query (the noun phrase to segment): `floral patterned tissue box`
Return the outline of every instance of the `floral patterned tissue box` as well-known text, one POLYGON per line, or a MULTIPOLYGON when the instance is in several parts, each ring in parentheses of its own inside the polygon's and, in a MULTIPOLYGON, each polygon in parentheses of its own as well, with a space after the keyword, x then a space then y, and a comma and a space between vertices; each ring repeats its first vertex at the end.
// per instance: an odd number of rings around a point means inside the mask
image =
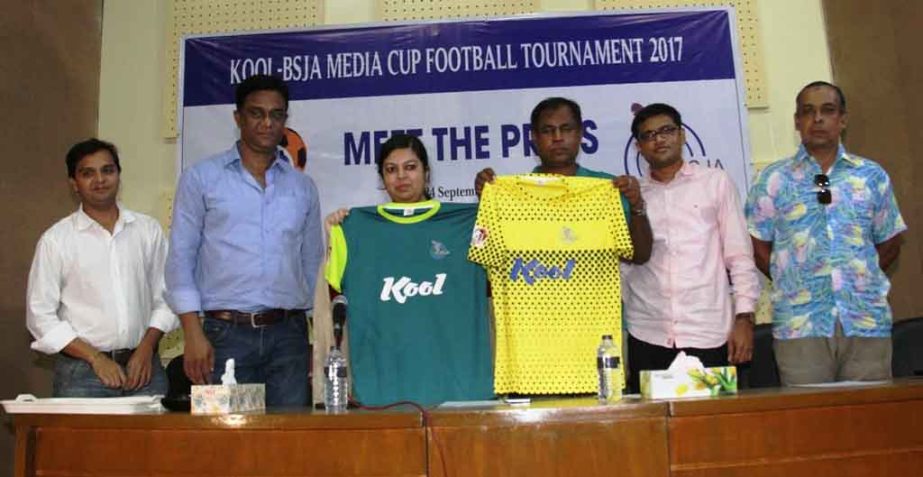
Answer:
POLYGON ((191 414, 224 414, 248 411, 265 410, 265 384, 255 384, 205 385, 193 385, 191 391, 191 414))
POLYGON ((643 398, 656 399, 686 397, 705 397, 732 394, 738 393, 736 366, 727 366, 675 371, 641 371, 640 375, 641 393, 643 398))

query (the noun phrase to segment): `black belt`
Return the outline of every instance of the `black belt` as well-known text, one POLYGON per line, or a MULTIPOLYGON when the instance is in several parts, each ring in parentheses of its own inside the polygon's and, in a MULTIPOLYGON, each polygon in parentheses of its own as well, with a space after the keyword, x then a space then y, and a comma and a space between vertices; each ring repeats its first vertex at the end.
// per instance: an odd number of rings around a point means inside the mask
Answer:
POLYGON ((205 311, 205 316, 211 318, 225 321, 229 321, 238 324, 248 324, 254 327, 260 327, 279 323, 288 318, 297 317, 304 317, 305 311, 301 310, 271 309, 252 313, 233 310, 211 310, 205 311))
POLYGON ((100 351, 100 355, 101 354, 109 358, 113 361, 122 366, 126 366, 131 357, 135 351, 135 349, 125 349, 121 349, 109 351, 100 351))
MULTIPOLYGON (((109 351, 104 351, 98 350, 97 353, 110 359, 121 366, 125 368, 136 349, 130 349, 126 348, 124 349, 120 349, 109 351)), ((70 360, 79 360, 81 359, 66 354, 62 352, 58 356, 70 360)), ((155 347, 154 354, 156 357, 157 350, 155 347)))

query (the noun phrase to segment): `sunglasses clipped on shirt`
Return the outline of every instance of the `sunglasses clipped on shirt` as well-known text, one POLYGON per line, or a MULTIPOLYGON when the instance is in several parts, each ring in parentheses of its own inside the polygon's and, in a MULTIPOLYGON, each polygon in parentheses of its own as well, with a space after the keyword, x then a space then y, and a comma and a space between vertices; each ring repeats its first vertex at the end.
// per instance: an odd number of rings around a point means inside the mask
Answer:
POLYGON ((829 189, 830 185, 830 181, 828 176, 824 174, 818 174, 814 176, 814 184, 821 189, 816 193, 818 202, 823 205, 829 205, 832 200, 831 190, 829 189))

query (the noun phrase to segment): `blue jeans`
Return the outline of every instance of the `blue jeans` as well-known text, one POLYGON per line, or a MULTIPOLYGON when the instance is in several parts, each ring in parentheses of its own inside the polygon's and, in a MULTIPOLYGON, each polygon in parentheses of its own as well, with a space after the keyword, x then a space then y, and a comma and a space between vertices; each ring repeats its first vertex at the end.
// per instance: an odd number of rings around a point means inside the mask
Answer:
POLYGON ((53 392, 53 397, 116 397, 142 395, 165 395, 168 387, 165 371, 160 361, 159 354, 155 352, 152 355, 151 380, 146 386, 134 391, 106 387, 95 374, 90 364, 85 361, 62 354, 56 355, 54 367, 53 392))
POLYGON ((266 383, 266 407, 289 406, 309 406, 309 347, 305 314, 286 318, 280 323, 259 327, 206 317, 202 324, 204 333, 214 349, 215 366, 212 375, 212 383, 219 384, 227 358, 235 359, 235 376, 238 383, 266 383))

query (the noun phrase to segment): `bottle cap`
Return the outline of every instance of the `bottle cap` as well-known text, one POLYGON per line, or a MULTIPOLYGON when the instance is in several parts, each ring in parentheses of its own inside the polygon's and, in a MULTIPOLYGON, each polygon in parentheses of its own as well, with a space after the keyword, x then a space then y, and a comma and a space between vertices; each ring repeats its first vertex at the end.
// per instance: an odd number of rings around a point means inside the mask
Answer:
POLYGON ((612 340, 612 335, 610 334, 604 334, 603 336, 602 334, 602 339, 605 340, 612 340))

